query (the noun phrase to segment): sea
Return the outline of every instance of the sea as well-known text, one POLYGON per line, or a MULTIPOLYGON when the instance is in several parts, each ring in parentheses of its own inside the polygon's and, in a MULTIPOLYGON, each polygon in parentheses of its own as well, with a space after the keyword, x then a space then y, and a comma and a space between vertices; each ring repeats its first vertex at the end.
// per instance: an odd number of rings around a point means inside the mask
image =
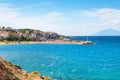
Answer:
POLYGON ((120 36, 71 36, 70 38, 74 40, 86 40, 86 39, 90 40, 94 42, 94 44, 90 45, 70 44, 55 44, 51 43, 47 44, 14 44, 4 45, 0 45, 0 55, 8 60, 13 63, 19 65, 25 70, 28 72, 38 71, 41 75, 48 76, 52 78, 52 80, 120 80, 120 36))

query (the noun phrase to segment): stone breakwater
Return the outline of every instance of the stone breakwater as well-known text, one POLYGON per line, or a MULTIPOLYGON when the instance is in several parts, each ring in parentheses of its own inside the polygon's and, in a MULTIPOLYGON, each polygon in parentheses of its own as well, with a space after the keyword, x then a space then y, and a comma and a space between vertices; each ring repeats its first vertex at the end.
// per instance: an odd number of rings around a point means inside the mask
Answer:
POLYGON ((4 58, 0 57, 0 80, 51 80, 49 77, 40 75, 40 73, 39 72, 35 72, 29 73, 25 72, 20 66, 12 64, 12 63, 5 60, 4 58))

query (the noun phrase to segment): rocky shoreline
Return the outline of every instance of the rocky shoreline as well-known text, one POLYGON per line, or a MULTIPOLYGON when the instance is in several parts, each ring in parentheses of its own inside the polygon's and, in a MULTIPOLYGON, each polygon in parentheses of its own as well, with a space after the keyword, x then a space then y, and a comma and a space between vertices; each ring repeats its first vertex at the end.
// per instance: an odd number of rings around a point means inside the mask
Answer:
POLYGON ((52 79, 46 76, 43 76, 38 72, 27 73, 27 72, 23 70, 20 66, 12 64, 13 63, 9 62, 3 58, 1 56, 0 59, 0 80, 50 80, 52 79))
POLYGON ((92 41, 88 41, 78 40, 45 40, 43 41, 2 41, 0 42, 1 46, 3 44, 82 44, 80 45, 89 44, 93 44, 93 42, 92 41))

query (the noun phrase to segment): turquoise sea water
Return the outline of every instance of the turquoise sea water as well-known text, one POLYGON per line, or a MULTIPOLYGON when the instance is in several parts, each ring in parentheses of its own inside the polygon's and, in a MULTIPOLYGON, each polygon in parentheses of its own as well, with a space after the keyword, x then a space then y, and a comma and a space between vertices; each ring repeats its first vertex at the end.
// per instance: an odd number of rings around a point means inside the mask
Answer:
MULTIPOLYGON (((28 72, 37 71, 39 71, 42 75, 46 75, 51 77, 56 80, 120 80, 120 37, 116 36, 117 37, 92 37, 92 36, 88 38, 96 43, 93 45, 86 45, 68 44, 28 44, 10 45, 0 45, 0 56, 2 56, 6 58, 8 60, 14 63, 19 65, 28 72)), ((71 37, 71 39, 78 39, 76 40, 82 39, 86 39, 86 37, 71 37)))

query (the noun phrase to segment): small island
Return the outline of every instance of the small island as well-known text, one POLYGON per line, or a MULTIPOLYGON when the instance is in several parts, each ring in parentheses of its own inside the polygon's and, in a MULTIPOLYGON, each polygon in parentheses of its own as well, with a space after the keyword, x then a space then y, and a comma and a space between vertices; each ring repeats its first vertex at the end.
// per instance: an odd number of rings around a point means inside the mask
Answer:
POLYGON ((44 43, 56 43, 71 44, 93 44, 93 43, 92 41, 84 40, 69 40, 71 39, 67 36, 61 35, 57 33, 53 32, 46 32, 38 30, 32 29, 14 29, 11 27, 6 27, 2 26, 4 27, 0 27, 0 44, 29 44, 44 43))

